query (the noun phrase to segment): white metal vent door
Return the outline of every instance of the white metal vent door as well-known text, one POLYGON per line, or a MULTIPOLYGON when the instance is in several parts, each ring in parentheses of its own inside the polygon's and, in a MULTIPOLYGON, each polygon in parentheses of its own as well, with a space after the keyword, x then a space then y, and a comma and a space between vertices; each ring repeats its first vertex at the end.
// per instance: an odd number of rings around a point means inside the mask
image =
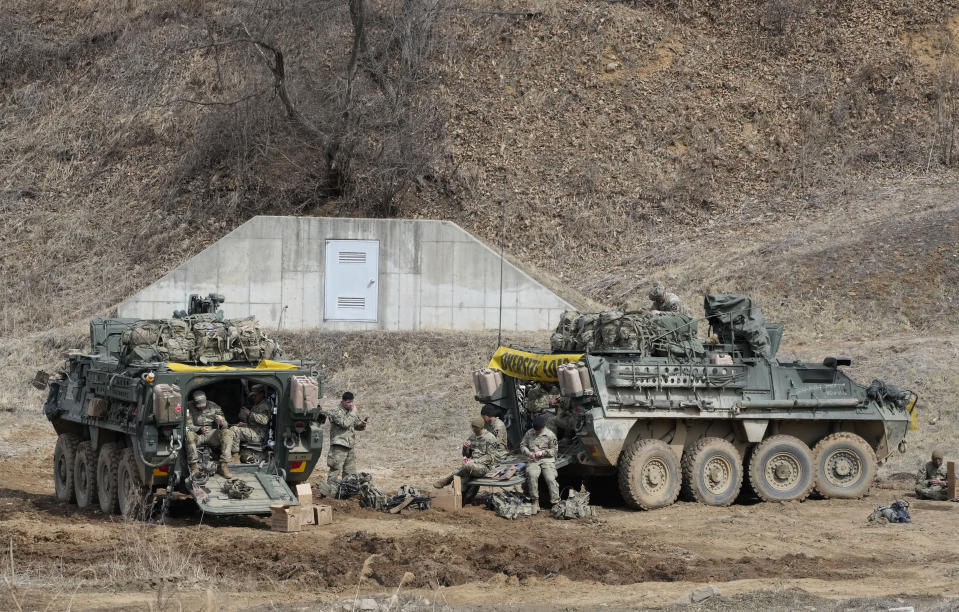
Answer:
POLYGON ((377 321, 378 273, 378 241, 352 240, 326 240, 325 303, 325 320, 360 321, 377 321))

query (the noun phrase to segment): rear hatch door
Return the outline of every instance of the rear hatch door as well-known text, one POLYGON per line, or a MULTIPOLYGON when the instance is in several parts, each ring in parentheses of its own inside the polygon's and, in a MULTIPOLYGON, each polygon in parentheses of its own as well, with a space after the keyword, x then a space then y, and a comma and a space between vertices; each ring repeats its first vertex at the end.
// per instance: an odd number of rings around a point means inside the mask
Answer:
POLYGON ((270 506, 275 504, 292 505, 299 505, 297 499, 283 478, 268 467, 261 467, 257 465, 240 465, 234 464, 229 467, 234 478, 240 479, 253 490, 245 499, 231 498, 223 487, 229 481, 219 473, 210 476, 204 483, 192 485, 190 490, 202 511, 212 515, 257 514, 271 514, 270 506))

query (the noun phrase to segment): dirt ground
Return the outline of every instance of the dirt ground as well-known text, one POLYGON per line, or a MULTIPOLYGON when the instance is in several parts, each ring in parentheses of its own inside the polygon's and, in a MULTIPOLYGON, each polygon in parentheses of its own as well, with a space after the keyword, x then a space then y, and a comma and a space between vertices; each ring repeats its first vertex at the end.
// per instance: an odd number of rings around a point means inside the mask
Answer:
POLYGON ((714 585, 721 594, 688 607, 692 609, 875 609, 911 605, 921 609, 954 609, 959 599, 959 542, 953 537, 959 504, 914 500, 909 493, 911 474, 887 475, 863 501, 815 500, 781 504, 747 502, 723 509, 683 502, 655 512, 636 512, 613 506, 599 507, 597 518, 560 522, 545 514, 509 522, 476 505, 455 513, 439 510, 407 511, 395 516, 360 508, 355 500, 333 500, 335 524, 291 534, 271 532, 264 517, 201 518, 188 501, 176 505, 166 526, 130 522, 55 502, 51 472, 54 437, 38 423, 6 430, 6 442, 31 442, 2 457, 0 473, 0 555, 4 586, 0 593, 0 609, 44 610, 49 609, 352 609, 370 598, 382 609, 505 609, 509 608, 624 609, 672 607, 683 596, 704 585, 714 585), (865 520, 873 508, 897 497, 911 501, 912 525, 874 525, 865 520))

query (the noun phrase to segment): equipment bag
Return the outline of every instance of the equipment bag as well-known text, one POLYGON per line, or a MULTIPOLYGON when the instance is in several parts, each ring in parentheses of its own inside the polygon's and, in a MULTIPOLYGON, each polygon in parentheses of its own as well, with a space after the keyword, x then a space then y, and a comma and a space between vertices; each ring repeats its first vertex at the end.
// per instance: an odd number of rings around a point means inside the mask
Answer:
POLYGON ((552 506, 551 513, 554 518, 563 520, 576 519, 587 517, 596 516, 595 508, 589 505, 590 493, 583 488, 578 492, 570 491, 568 498, 552 506))

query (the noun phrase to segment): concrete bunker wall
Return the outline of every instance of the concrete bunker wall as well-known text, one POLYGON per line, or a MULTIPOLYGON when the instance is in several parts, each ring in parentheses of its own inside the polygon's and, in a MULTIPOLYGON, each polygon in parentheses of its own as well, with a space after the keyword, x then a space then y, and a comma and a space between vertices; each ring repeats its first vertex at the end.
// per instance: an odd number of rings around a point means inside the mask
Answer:
MULTIPOLYGON (((224 309, 228 317, 256 316, 265 327, 277 327, 281 317, 283 329, 387 330, 453 329, 462 330, 497 330, 500 318, 500 255, 451 221, 257 216, 118 306, 119 317, 166 318, 176 309, 184 308, 189 293, 222 293, 226 298, 224 309), (325 312, 327 286, 326 247, 329 240, 375 241, 378 245, 375 291, 375 320, 335 320, 325 312)), ((502 264, 502 327, 506 330, 541 330, 554 328, 561 312, 574 307, 508 261, 502 264)))

